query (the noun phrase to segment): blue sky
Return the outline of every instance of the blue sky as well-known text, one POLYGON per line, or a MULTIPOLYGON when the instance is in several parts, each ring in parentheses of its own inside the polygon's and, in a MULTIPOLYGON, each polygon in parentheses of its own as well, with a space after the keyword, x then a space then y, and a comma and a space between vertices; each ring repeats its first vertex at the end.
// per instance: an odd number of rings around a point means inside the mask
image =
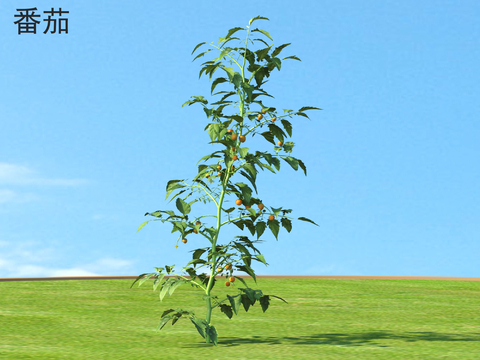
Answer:
MULTIPOLYGON (((479 277, 480 273, 480 128, 479 121, 480 6, 477 1, 260 1, 237 4, 216 1, 152 2, 145 6, 133 1, 3 1, 0 8, 0 277, 96 276, 137 275, 172 264, 181 269, 191 258, 191 250, 210 244, 200 235, 190 235, 188 243, 175 248, 178 235, 168 223, 152 222, 136 234, 146 212, 176 209, 174 202, 165 201, 165 186, 170 179, 191 179, 196 175, 198 159, 222 147, 208 144, 210 138, 204 128, 209 121, 200 104, 181 107, 192 96, 203 95, 211 104, 221 98, 211 96, 208 77, 197 78, 202 64, 217 57, 216 50, 193 62, 192 49, 200 42, 217 43, 232 27, 246 27, 250 19, 261 14, 271 21, 259 20, 251 25, 269 32, 274 41, 258 36, 274 46, 291 43, 279 56, 297 55, 302 61, 284 60, 280 71, 274 70, 263 89, 276 98, 260 97, 266 106, 297 110, 306 105, 324 109, 307 112, 311 120, 298 116, 292 117, 294 150, 291 155, 304 161, 308 176, 284 163, 277 175, 261 170, 257 179, 258 194, 266 206, 289 208, 294 219, 304 215, 320 225, 294 220, 291 233, 282 228, 277 242, 269 230, 260 238, 266 241, 258 245, 269 266, 254 262, 253 269, 260 275, 362 275, 479 277), (43 34, 46 22, 39 23, 36 34, 18 34, 16 8, 38 7, 36 14, 58 7, 68 11, 69 34, 43 34)), ((233 236, 252 235, 233 226, 222 228, 219 243, 227 243, 233 236)), ((244 144, 253 150, 273 152, 273 146, 257 136, 244 144)), ((211 204, 193 205, 193 216, 215 213, 211 204)), ((220 84, 216 91, 232 90, 232 84, 220 84)), ((235 33, 243 42, 247 33, 242 31, 235 33)), ((249 183, 238 174, 232 180, 249 183)), ((263 48, 258 41, 250 50, 263 48)), ((226 114, 237 112, 230 107, 226 114)))

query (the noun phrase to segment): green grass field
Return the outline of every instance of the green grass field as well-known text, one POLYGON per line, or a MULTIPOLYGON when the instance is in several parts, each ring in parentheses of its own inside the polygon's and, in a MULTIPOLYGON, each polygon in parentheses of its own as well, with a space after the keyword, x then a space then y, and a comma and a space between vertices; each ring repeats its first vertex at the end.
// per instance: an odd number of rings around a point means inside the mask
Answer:
MULTIPOLYGON (((480 282, 467 281, 298 279, 257 279, 257 286, 250 277, 246 284, 255 289, 284 298, 288 304, 273 298, 267 311, 263 314, 259 303, 229 319, 215 307, 212 319, 219 336, 218 347, 206 343, 189 319, 181 319, 173 326, 169 323, 160 331, 156 331, 162 312, 168 308, 192 310, 200 317, 204 317, 206 312, 201 290, 183 284, 169 297, 160 302, 158 289, 153 293, 153 280, 149 280, 140 287, 136 284, 130 289, 134 279, 0 282, 0 359, 19 360, 27 359, 50 360, 65 359, 128 360, 249 359, 397 359, 408 360, 447 359, 480 360, 480 282)), ((225 294, 235 295, 239 290, 227 288, 219 281, 212 292, 223 300, 225 294)), ((237 280, 236 286, 245 287, 237 280)))

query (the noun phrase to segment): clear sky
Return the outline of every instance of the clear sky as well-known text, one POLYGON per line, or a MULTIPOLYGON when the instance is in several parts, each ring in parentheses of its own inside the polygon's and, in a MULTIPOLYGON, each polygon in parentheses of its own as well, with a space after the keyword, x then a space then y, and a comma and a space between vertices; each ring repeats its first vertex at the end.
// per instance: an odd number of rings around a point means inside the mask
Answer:
MULTIPOLYGON (((0 277, 96 276, 137 275, 174 263, 178 270, 191 260, 191 250, 210 245, 201 235, 190 235, 188 243, 175 248, 178 235, 169 223, 152 222, 136 233, 147 212, 176 209, 174 202, 165 201, 166 183, 173 179, 194 179, 199 158, 223 147, 208 144, 207 118, 200 104, 181 107, 192 96, 203 95, 211 103, 221 99, 210 95, 209 77, 198 78, 201 64, 218 56, 216 50, 193 62, 192 50, 199 42, 215 43, 233 27, 246 27, 250 19, 259 15, 271 19, 255 21, 252 26, 269 32, 274 42, 257 32, 258 37, 275 46, 290 43, 278 57, 297 56, 302 61, 284 60, 280 71, 274 70, 263 88, 275 98, 259 97, 268 106, 297 110, 306 105, 324 109, 307 111, 310 118, 292 116, 294 150, 291 155, 305 162, 307 176, 284 163, 277 174, 260 170, 257 180, 258 195, 267 207, 292 209, 293 230, 289 233, 281 227, 278 242, 268 229, 258 245, 269 266, 253 261, 253 269, 260 275, 363 275, 480 277, 480 91, 480 6, 478 1, 312 1, 150 1, 25 1, 1 0, 0 15, 0 277), (37 33, 18 33, 16 8, 36 7, 43 21, 52 7, 68 11, 68 34, 45 33, 46 22, 37 25, 37 33), (320 225, 295 220, 303 215, 320 225)), ((227 243, 235 236, 251 234, 232 225, 222 228, 219 243, 227 243)), ((252 150, 273 152, 273 146, 258 136, 244 143, 252 150)), ((215 213, 213 206, 193 205, 192 216, 215 213)), ((215 91, 232 90, 232 84, 220 84, 215 91)), ((244 42, 246 31, 234 34, 244 42)), ((238 174, 232 180, 249 183, 238 174)), ((258 41, 250 50, 265 47, 258 41)), ((233 206, 235 198, 231 197, 225 207, 233 206)), ((238 111, 230 107, 226 114, 238 111)))

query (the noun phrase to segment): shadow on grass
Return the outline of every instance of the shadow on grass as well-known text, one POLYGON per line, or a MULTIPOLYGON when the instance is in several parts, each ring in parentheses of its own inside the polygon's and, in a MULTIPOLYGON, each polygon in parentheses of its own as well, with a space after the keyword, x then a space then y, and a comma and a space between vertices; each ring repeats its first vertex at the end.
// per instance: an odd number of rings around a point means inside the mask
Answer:
MULTIPOLYGON (((250 338, 226 337, 220 337, 218 345, 229 347, 234 346, 257 344, 277 345, 281 344, 288 345, 336 345, 349 346, 376 345, 379 347, 388 347, 388 345, 381 344, 374 341, 379 340, 398 340, 406 342, 427 341, 452 341, 457 342, 461 341, 466 342, 473 341, 480 342, 480 333, 462 334, 453 334, 429 332, 408 332, 403 335, 398 335, 389 331, 377 331, 354 334, 333 333, 325 334, 318 334, 309 336, 289 337, 270 337, 254 336, 250 338)), ((190 348, 209 347, 213 346, 212 344, 201 343, 194 345, 190 345, 182 346, 185 348, 190 348)))

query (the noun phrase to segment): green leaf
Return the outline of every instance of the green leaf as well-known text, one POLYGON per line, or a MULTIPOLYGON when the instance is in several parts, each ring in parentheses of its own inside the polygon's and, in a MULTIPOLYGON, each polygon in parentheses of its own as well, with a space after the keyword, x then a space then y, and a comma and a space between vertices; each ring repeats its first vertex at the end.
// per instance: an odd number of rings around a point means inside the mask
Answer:
POLYGON ((242 260, 244 263, 246 267, 246 268, 250 268, 251 267, 251 263, 252 257, 249 253, 248 255, 242 255, 242 260))
POLYGON ((298 57, 294 56, 290 56, 285 58, 284 58, 281 60, 290 59, 294 59, 300 61, 301 61, 298 57))
POLYGON ((266 36, 271 40, 273 41, 273 39, 267 31, 261 30, 257 28, 257 29, 252 30, 251 32, 260 32, 266 36))
POLYGON ((202 337, 205 338, 205 331, 208 324, 205 319, 199 319, 195 317, 191 317, 191 320, 197 329, 197 330, 202 337))
POLYGON ((266 140, 274 145, 276 145, 275 141, 274 140, 273 134, 267 131, 259 134, 262 135, 265 139, 266 140))
POLYGON ((253 270, 250 266, 238 265, 237 263, 236 267, 237 269, 246 273, 252 277, 256 284, 256 278, 255 274, 253 270))
POLYGON ((251 71, 250 68, 252 67, 261 66, 255 64, 255 54, 247 48, 246 51, 246 57, 245 56, 245 52, 243 51, 239 51, 239 54, 244 57, 245 57, 249 63, 249 68, 248 66, 247 70, 251 71))
POLYGON ((236 89, 240 89, 240 88, 242 84, 242 75, 238 73, 236 71, 231 79, 231 83, 232 81, 236 89))
MULTIPOLYGON (((267 96, 273 98, 274 98, 274 97, 263 91, 259 90, 257 91, 259 91, 263 94, 259 94, 257 93, 253 94, 252 99, 256 99, 259 96, 264 96, 262 95, 267 96)), ((267 80, 265 83, 268 82, 267 80)))
POLYGON ((269 295, 265 295, 261 297, 260 300, 259 299, 262 309, 262 311, 265 312, 267 310, 270 303, 269 299, 269 295))
MULTIPOLYGON (((207 50, 202 53, 201 53, 195 57, 192 61, 192 62, 196 60, 198 58, 203 56, 212 50, 213 49, 209 49, 207 50)), ((202 70, 203 72, 203 69, 202 70)))
POLYGON ((269 124, 268 126, 274 136, 278 138, 283 144, 284 142, 284 136, 286 136, 286 135, 282 129, 276 125, 272 124, 269 124))
MULTIPOLYGON (((210 168, 206 165, 203 164, 198 166, 198 171, 197 175, 202 173, 203 172, 208 168, 210 168)), ((199 160, 197 163, 203 160, 205 160, 204 161, 213 157, 221 158, 219 157, 221 156, 211 154, 209 155, 208 155, 199 160)))
MULTIPOLYGON (((239 38, 233 37, 226 40, 223 40, 223 44, 220 47, 220 49, 224 46, 229 42, 233 40, 240 40, 239 38)), ((222 40, 222 38, 219 38, 219 40, 222 40)), ((218 42, 221 43, 222 43, 222 41, 218 42)), ((236 47, 235 50, 237 50, 236 47)))
POLYGON ((260 62, 267 56, 268 52, 273 45, 271 45, 266 48, 255 51, 255 53, 257 56, 257 61, 260 62))
MULTIPOLYGON (((197 274, 194 268, 188 268, 184 270, 188 273, 189 276, 190 274, 190 280, 195 280, 195 279, 197 276, 197 274)), ((192 286, 195 284, 191 284, 192 286)))
POLYGON ((143 222, 139 227, 137 231, 137 232, 141 230, 149 221, 148 219, 147 221, 143 222))
POLYGON ((237 249, 243 253, 247 255, 251 256, 250 252, 248 250, 245 246, 240 243, 236 242, 235 241, 233 247, 237 249))
POLYGON ((306 168, 303 162, 299 159, 296 160, 298 161, 300 166, 303 170, 305 174, 306 177, 307 174, 306 168))
POLYGON ((254 41, 258 41, 262 42, 265 46, 270 46, 262 39, 253 39, 254 41))
POLYGON ((234 27, 236 28, 229 29, 227 35, 222 39, 229 39, 231 36, 232 35, 236 32, 240 30, 247 30, 244 28, 238 27, 234 27))
POLYGON ((268 165, 272 165, 272 155, 268 153, 262 153, 263 158, 270 164, 268 165))
POLYGON ((228 117, 230 118, 237 121, 237 122, 241 123, 243 120, 243 118, 241 116, 237 115, 233 115, 228 117))
POLYGON ((260 254, 256 254, 258 255, 255 255, 258 260, 259 260, 267 266, 268 266, 268 265, 265 260, 264 256, 260 254))
POLYGON ((275 216, 275 217, 279 217, 278 216, 280 212, 281 210, 282 212, 282 207, 278 208, 273 208, 273 207, 271 208, 275 216))
POLYGON ((187 189, 183 190, 173 196, 169 202, 169 203, 173 200, 178 196, 180 195, 186 191, 188 190, 185 190, 187 189))
POLYGON ((153 276, 157 274, 158 273, 151 273, 149 274, 142 279, 139 283, 139 287, 146 281, 152 277, 153 276))
POLYGON ((238 227, 242 230, 244 229, 244 220, 240 220, 238 221, 233 221, 232 223, 238 227))
POLYGON ((240 174, 249 180, 254 188, 256 192, 257 194, 258 192, 258 191, 256 187, 255 180, 255 179, 244 171, 240 171, 240 174))
POLYGON ((290 220, 286 218, 282 218, 281 221, 282 226, 290 233, 290 232, 292 228, 292 224, 290 220))
POLYGON ((272 61, 273 64, 277 67, 280 72, 281 69, 281 60, 277 58, 273 58, 272 61))
POLYGON ((215 141, 217 138, 220 132, 220 128, 218 124, 214 123, 211 123, 209 127, 208 133, 212 141, 215 141))
MULTIPOLYGON (((140 279, 149 273, 144 273, 140 275, 139 275, 132 284, 130 288, 132 288, 135 283, 140 279)), ((140 284, 139 285, 140 287, 140 284)))
POLYGON ((171 180, 167 183, 166 190, 166 196, 165 200, 166 200, 172 191, 176 189, 185 187, 185 185, 179 183, 185 180, 171 180))
POLYGON ((196 249, 193 254, 192 258, 195 259, 199 259, 203 254, 206 250, 204 249, 196 249))
POLYGON ((212 94, 216 86, 220 83, 228 82, 228 80, 222 77, 215 79, 212 84, 211 89, 211 94, 212 94))
POLYGON ((176 205, 177 209, 184 215, 186 215, 190 213, 191 211, 191 206, 184 201, 180 198, 177 198, 176 205))
POLYGON ((256 170, 253 164, 248 163, 241 166, 250 174, 254 181, 256 180, 257 171, 256 170))
POLYGON ((217 333, 215 327, 212 325, 207 325, 205 328, 205 332, 209 335, 210 339, 214 344, 216 347, 218 342, 217 333))
POLYGON ((220 101, 221 102, 225 100, 227 98, 231 96, 236 94, 236 92, 230 92, 223 91, 219 92, 212 95, 215 96, 222 93, 226 93, 226 95, 224 95, 220 101))
POLYGON ((288 157, 282 159, 285 161, 296 171, 298 170, 298 167, 299 163, 297 159, 288 156, 288 157))
POLYGON ((174 278, 170 278, 162 285, 159 296, 161 301, 163 301, 164 296, 166 295, 169 289, 172 284, 172 281, 174 281, 174 278))
POLYGON ((162 274, 159 274, 157 278, 155 280, 153 286, 153 291, 155 291, 156 290, 158 286, 164 278, 166 274, 164 273, 160 273, 162 274))
POLYGON ((282 119, 281 118, 281 122, 287 132, 290 137, 292 136, 292 127, 290 122, 286 120, 282 119))
POLYGON ((235 314, 238 315, 238 310, 240 306, 241 302, 241 294, 237 294, 239 295, 233 296, 227 295, 228 300, 229 300, 235 314))
MULTIPOLYGON (((213 141, 208 144, 214 144, 218 143, 224 145, 227 149, 230 145, 229 141, 225 140, 221 140, 217 141, 213 141)), ((217 165, 214 165, 214 167, 215 169, 217 165)))
POLYGON ((199 43, 198 46, 197 44, 191 54, 192 56, 193 54, 196 50, 198 48, 204 44, 206 44, 206 42, 201 42, 203 43, 199 43))
POLYGON ((148 213, 148 211, 145 215, 145 216, 148 215, 154 216, 160 218, 161 218, 161 213, 165 211, 156 211, 152 213, 148 213))
MULTIPOLYGON (((166 317, 162 317, 160 322, 157 328, 157 331, 162 329, 168 322, 168 321, 173 318, 170 316, 164 316, 166 317)), ((171 309, 169 309, 173 311, 175 310, 171 309)))
POLYGON ((243 81, 241 82, 241 86, 243 89, 247 94, 247 100, 248 102, 252 102, 252 94, 254 90, 254 87, 248 83, 243 81))
POLYGON ((194 315, 194 313, 189 311, 187 311, 180 309, 172 310, 174 309, 170 309, 165 311, 162 315, 162 318, 157 330, 161 330, 167 322, 171 319, 173 319, 172 321, 172 325, 174 325, 182 316, 183 315, 194 315), (167 314, 173 313, 171 312, 175 312, 174 314, 167 316, 167 314))
POLYGON ((310 120, 308 116, 309 115, 304 114, 306 113, 300 112, 298 112, 293 115, 297 115, 305 117, 309 119, 310 120))
POLYGON ((249 300, 250 300, 252 306, 256 301, 255 290, 254 290, 250 288, 243 289, 245 288, 239 288, 239 290, 243 292, 247 295, 249 300))
POLYGON ((182 279, 170 278, 162 285, 160 295, 160 299, 162 302, 164 297, 168 291, 169 296, 171 296, 177 287, 181 285, 186 282, 186 281, 182 279))
POLYGON ((284 48, 292 44, 290 43, 286 44, 284 44, 279 46, 275 48, 271 55, 273 57, 277 56, 283 49, 284 48))
POLYGON ((255 80, 257 84, 257 87, 260 87, 262 84, 263 86, 263 81, 264 77, 267 77, 268 78, 270 74, 269 73, 268 69, 265 67, 258 67, 256 70, 253 66, 251 69, 249 67, 249 71, 251 71, 253 76, 255 77, 255 80))
POLYGON ((285 303, 289 303, 287 302, 283 299, 280 297, 274 295, 270 295, 268 296, 272 296, 281 300, 285 302, 285 303))
POLYGON ((209 81, 210 81, 214 73, 219 66, 220 68, 220 64, 216 63, 218 64, 214 64, 206 66, 205 75, 209 74, 209 81))
POLYGON ((248 312, 249 308, 252 304, 252 303, 247 294, 243 294, 241 295, 242 299, 242 303, 246 312, 248 312))
POLYGON ((232 52, 233 49, 228 47, 224 49, 223 49, 217 58, 216 58, 212 61, 223 60, 223 58, 231 52, 232 52))
POLYGON ((243 278, 237 276, 233 276, 240 281, 246 286, 248 286, 244 280, 243 278))
POLYGON ((179 221, 175 221, 172 223, 173 227, 171 233, 178 231, 183 235, 184 231, 185 231, 186 225, 184 222, 179 221))
POLYGON ((173 309, 168 309, 170 310, 165 310, 161 316, 162 318, 169 314, 170 313, 176 311, 173 309))
POLYGON ((248 153, 249 148, 243 147, 239 149, 238 150, 241 158, 245 158, 248 153))
POLYGON ((298 220, 300 220, 312 223, 318 226, 320 226, 316 224, 316 223, 309 219, 304 217, 299 217, 298 220))
POLYGON ((210 118, 213 114, 214 113, 213 108, 211 109, 207 109, 209 108, 204 107, 204 109, 203 109, 207 116, 207 118, 210 118))
POLYGON ((227 129, 225 128, 222 130, 221 130, 218 137, 220 138, 218 139, 223 139, 226 133, 227 133, 227 129))
POLYGON ((229 81, 232 82, 233 80, 234 75, 235 73, 233 69, 229 67, 227 67, 221 66, 221 67, 227 74, 229 78, 229 81))
POLYGON ((275 220, 268 220, 267 224, 274 235, 277 241, 278 241, 279 224, 277 220, 273 219, 275 220))
POLYGON ((183 314, 180 312, 178 312, 174 314, 172 318, 172 326, 180 319, 183 314))
MULTIPOLYGON (((252 221, 253 220, 244 220, 244 224, 245 224, 251 233, 253 237, 254 233, 255 235, 255 227, 252 221)), ((255 210, 250 208, 251 209, 247 209, 254 217, 256 213, 255 210)))
POLYGON ((263 292, 260 290, 254 290, 254 296, 256 300, 258 300, 263 296, 263 292))
POLYGON ((205 260, 201 259, 194 259, 190 261, 187 265, 187 266, 193 263, 194 267, 198 264, 203 264, 208 263, 205 260))
POLYGON ((199 102, 205 105, 206 104, 208 104, 208 101, 202 96, 190 96, 196 99, 195 100, 191 100, 184 103, 182 106, 183 107, 188 104, 189 106, 195 103, 199 102))
POLYGON ((237 185, 240 189, 242 192, 242 196, 244 200, 245 203, 250 203, 251 196, 252 192, 252 189, 247 185, 243 183, 237 183, 234 185, 237 185))
POLYGON ((283 150, 287 153, 292 153, 292 151, 295 145, 295 143, 291 142, 287 142, 283 144, 283 150))
POLYGON ((217 230, 213 228, 207 228, 204 230, 208 232, 206 233, 209 233, 212 239, 213 239, 217 232, 217 230))
POLYGON ((266 223, 262 221, 259 221, 255 226, 257 234, 257 241, 264 232, 266 228, 266 223))
POLYGON ((263 164, 257 159, 258 155, 256 152, 255 156, 251 154, 248 154, 246 157, 246 161, 253 164, 254 163, 258 165, 263 172, 263 164))
POLYGON ((278 172, 280 170, 280 166, 281 164, 279 159, 275 157, 273 157, 272 160, 273 165, 274 165, 278 172))
POLYGON ((254 18, 252 18, 249 22, 249 26, 256 20, 262 19, 270 21, 269 20, 269 19, 265 17, 258 16, 254 18))
POLYGON ((175 282, 169 287, 168 292, 169 296, 171 296, 175 290, 177 288, 181 285, 185 283, 186 281, 182 279, 175 279, 175 282))
POLYGON ((303 107, 297 111, 301 112, 306 110, 310 110, 314 109, 319 110, 323 110, 323 109, 315 107, 310 107, 306 106, 308 107, 303 107))
POLYGON ((231 319, 233 315, 232 307, 228 305, 224 304, 220 304, 221 312, 225 313, 229 319, 231 319))

